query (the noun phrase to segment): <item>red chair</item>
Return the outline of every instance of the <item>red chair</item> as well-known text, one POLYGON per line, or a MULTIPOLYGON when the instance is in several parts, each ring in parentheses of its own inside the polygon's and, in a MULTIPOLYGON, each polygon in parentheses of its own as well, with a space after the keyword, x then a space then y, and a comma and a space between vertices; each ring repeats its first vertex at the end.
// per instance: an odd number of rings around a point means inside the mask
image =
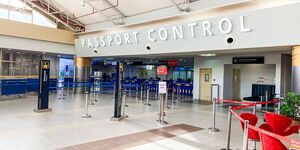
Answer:
MULTIPOLYGON (((258 132, 254 130, 249 128, 248 131, 248 139, 250 139, 253 143, 253 150, 256 150, 256 142, 260 141, 260 136, 258 132)), ((256 126, 256 125, 258 121, 258 117, 255 115, 251 113, 241 113, 240 116, 242 119, 247 120, 248 120, 250 125, 255 126, 256 126)), ((262 124, 259 128, 272 130, 272 129, 269 125, 265 124, 262 124)), ((240 123, 242 127, 243 133, 244 131, 244 122, 240 121, 240 123)))
POLYGON ((288 136, 294 133, 297 133, 299 129, 299 127, 300 126, 296 125, 291 126, 292 122, 293 121, 289 118, 288 117, 273 113, 265 113, 264 116, 266 123, 272 127, 274 133, 283 136, 288 136))
MULTIPOLYGON (((262 147, 262 150, 288 150, 279 140, 268 135, 263 133, 258 134, 260 135, 260 139, 262 147)), ((271 126, 267 124, 264 124, 260 126, 260 128, 270 132, 274 133, 272 128, 271 126)))
MULTIPOLYGON (((256 126, 256 125, 258 121, 258 117, 255 115, 251 113, 241 113, 240 116, 242 119, 247 120, 248 120, 250 125, 255 126, 256 126)), ((258 132, 251 129, 249 129, 248 132, 248 138, 252 140, 258 141, 260 140, 258 132)), ((243 133, 244 131, 244 122, 240 121, 240 123, 242 127, 243 133)))

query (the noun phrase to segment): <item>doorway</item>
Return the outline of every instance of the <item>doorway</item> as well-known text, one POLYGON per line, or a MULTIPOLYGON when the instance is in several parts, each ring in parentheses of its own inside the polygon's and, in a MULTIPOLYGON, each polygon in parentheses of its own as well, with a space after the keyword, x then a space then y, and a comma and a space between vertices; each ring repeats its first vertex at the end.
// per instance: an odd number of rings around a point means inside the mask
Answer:
POLYGON ((200 100, 204 100, 209 101, 211 100, 211 92, 212 76, 212 69, 210 68, 206 68, 204 69, 200 69, 200 100))
POLYGON ((233 91, 232 96, 233 94, 233 100, 240 100, 240 82, 241 76, 240 78, 241 72, 240 74, 240 69, 233 69, 233 77, 232 82, 233 80, 232 84, 233 83, 232 85, 233 89, 232 93, 233 91))

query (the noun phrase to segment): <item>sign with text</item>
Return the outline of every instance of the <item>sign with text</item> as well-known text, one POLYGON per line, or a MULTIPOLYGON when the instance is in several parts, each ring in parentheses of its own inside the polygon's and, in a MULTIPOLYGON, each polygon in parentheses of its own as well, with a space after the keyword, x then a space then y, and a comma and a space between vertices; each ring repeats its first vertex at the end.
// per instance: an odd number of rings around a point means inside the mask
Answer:
POLYGON ((152 70, 154 66, 152 65, 146 65, 146 70, 152 70))
POLYGON ((233 62, 231 63, 236 64, 264 64, 264 57, 262 56, 256 56, 252 57, 233 57, 233 62))
POLYGON ((167 66, 163 65, 162 66, 158 66, 157 69, 157 75, 167 75, 167 66))
POLYGON ((168 66, 178 66, 178 60, 168 60, 168 66))
POLYGON ((299 40, 300 30, 296 30, 300 25, 300 19, 294 19, 299 17, 299 13, 300 2, 287 5, 281 5, 277 7, 270 7, 262 9, 256 9, 238 12, 231 15, 221 15, 214 17, 208 17, 204 19, 194 19, 190 22, 186 22, 182 20, 178 20, 176 24, 168 25, 148 26, 144 28, 134 28, 134 30, 127 29, 122 32, 117 28, 112 32, 100 32, 87 35, 80 35, 80 38, 75 40, 75 48, 76 56, 81 57, 99 57, 142 56, 146 55, 167 56, 171 54, 185 55, 192 54, 198 54, 209 51, 212 53, 219 50, 233 52, 240 52, 239 49, 244 49, 244 52, 253 52, 254 48, 258 50, 261 48, 274 47, 290 45, 299 45, 299 40), (290 18, 283 15, 273 15, 275 14, 292 14, 290 18))
POLYGON ((160 81, 159 84, 159 93, 162 94, 168 93, 167 92, 167 86, 166 82, 160 81))
POLYGON ((40 62, 39 69, 40 67, 39 76, 39 84, 38 101, 38 110, 43 110, 48 109, 49 101, 49 86, 50 68, 50 61, 48 60, 41 60, 40 62))

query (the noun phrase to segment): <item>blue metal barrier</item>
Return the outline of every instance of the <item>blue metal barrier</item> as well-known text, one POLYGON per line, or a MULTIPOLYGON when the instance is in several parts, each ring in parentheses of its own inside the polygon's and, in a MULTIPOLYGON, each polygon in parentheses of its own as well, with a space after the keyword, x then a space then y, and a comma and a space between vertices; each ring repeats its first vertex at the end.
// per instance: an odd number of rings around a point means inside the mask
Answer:
MULTIPOLYGON (((37 92, 39 88, 39 86, 38 79, 33 78, 30 78, 26 79, 2 79, 1 86, 1 95, 22 94, 26 93, 27 92, 37 92)), ((58 89, 65 88, 89 87, 95 87, 100 88, 96 91, 109 91, 113 90, 115 86, 115 82, 113 81, 102 81, 98 84, 96 84, 95 86, 93 82, 73 82, 73 78, 65 78, 64 82, 60 85, 58 84, 58 80, 55 78, 51 78, 50 81, 49 89, 53 91, 58 89)), ((158 90, 158 84, 159 80, 132 79, 131 80, 127 79, 122 81, 122 88, 132 91, 138 91, 142 90, 146 91, 148 88, 150 92, 157 92, 158 90)), ((166 80, 168 89, 174 92, 174 94, 193 96, 193 84, 189 82, 174 82, 171 80, 166 80)))
POLYGON ((25 79, 2 79, 1 82, 1 87, 2 85, 1 91, 1 95, 5 95, 20 94, 25 94, 26 92, 26 88, 27 80, 25 79))

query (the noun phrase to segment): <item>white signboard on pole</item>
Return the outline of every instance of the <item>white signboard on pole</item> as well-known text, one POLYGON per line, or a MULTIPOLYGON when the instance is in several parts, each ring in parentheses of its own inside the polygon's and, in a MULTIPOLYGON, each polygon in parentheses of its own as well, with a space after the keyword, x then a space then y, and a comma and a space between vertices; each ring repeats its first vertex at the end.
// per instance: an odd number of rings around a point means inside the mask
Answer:
POLYGON ((159 93, 162 94, 166 94, 167 92, 167 86, 166 82, 160 81, 159 84, 159 93))

